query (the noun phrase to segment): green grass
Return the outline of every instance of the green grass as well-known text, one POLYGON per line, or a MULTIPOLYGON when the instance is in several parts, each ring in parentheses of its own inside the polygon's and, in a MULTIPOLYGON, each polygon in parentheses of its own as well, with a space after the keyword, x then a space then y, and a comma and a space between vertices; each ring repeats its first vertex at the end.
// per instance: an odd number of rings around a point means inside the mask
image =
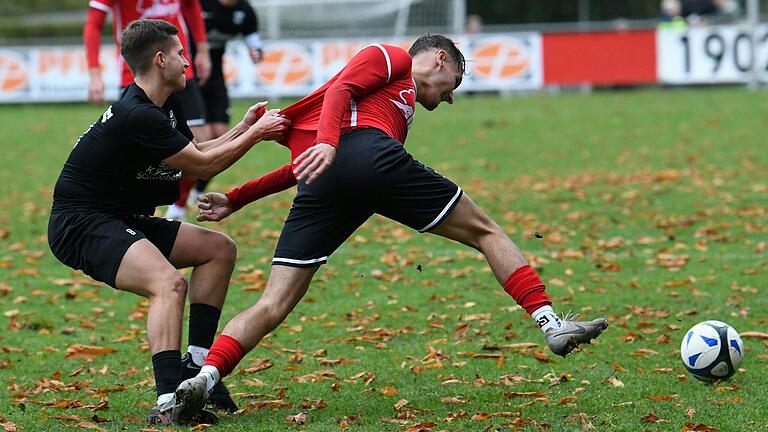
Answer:
MULTIPOLYGON (((288 408, 250 407, 244 414, 223 416, 220 431, 332 430, 448 430, 452 431, 539 430, 679 431, 702 424, 725 432, 766 430, 768 342, 745 337, 746 355, 741 371, 727 382, 707 386, 687 377, 678 356, 679 343, 687 327, 706 319, 724 320, 742 332, 767 332, 768 163, 765 94, 723 87, 716 89, 624 92, 518 98, 460 97, 455 105, 429 113, 419 109, 407 146, 416 157, 459 183, 509 234, 538 268, 558 311, 608 317, 612 325, 598 341, 564 359, 549 355, 539 330, 495 282, 478 253, 430 235, 420 235, 381 218, 373 218, 346 243, 320 271, 306 298, 284 324, 249 355, 226 381, 244 408, 250 402, 281 400, 288 408), (658 264, 662 252, 688 258, 680 269, 671 269, 658 264), (273 367, 254 373, 243 372, 265 358, 273 367), (307 412, 306 425, 292 425, 286 417, 307 412), (511 345, 528 342, 540 345, 525 351, 511 345), (472 354, 503 354, 503 359, 477 357, 472 354), (470 324, 464 338, 455 329, 470 324), (515 398, 515 392, 539 392, 515 398), (345 360, 336 366, 322 360, 345 360), (440 399, 458 397, 452 405, 440 399)), ((94 424, 106 430, 139 430, 154 397, 141 298, 96 284, 58 263, 49 253, 45 236, 52 186, 74 141, 103 110, 85 105, 0 106, 3 164, 0 175, 0 327, 0 417, 26 431, 57 431, 94 424), (117 349, 89 360, 64 356, 73 343, 117 349)), ((239 243, 239 259, 223 315, 223 321, 257 300, 253 272, 270 272, 268 263, 293 194, 292 190, 249 206, 214 228, 227 232, 239 243)), ((225 190, 286 162, 288 150, 265 142, 213 182, 211 190, 225 190)))

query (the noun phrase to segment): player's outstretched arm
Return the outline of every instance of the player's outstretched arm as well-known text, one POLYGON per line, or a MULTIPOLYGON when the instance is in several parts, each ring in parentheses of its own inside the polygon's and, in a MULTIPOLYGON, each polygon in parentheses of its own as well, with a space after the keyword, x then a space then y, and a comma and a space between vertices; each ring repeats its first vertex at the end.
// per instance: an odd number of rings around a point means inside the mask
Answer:
POLYGON ((212 148, 207 148, 202 151, 192 142, 180 151, 162 161, 166 164, 182 171, 186 177, 208 179, 222 172, 238 160, 254 145, 259 141, 275 139, 283 134, 287 129, 290 123, 287 119, 278 115, 278 110, 270 110, 252 126, 228 141, 212 148))

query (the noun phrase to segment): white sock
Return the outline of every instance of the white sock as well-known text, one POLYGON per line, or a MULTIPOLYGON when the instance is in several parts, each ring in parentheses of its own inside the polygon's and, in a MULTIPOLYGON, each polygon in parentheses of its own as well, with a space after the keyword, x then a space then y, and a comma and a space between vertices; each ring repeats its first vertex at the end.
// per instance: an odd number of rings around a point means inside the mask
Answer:
POLYGON ((202 375, 206 377, 207 383, 207 391, 211 392, 210 391, 216 384, 220 379, 220 374, 218 370, 215 366, 208 365, 204 365, 201 370, 198 376, 202 375))
POLYGON ((198 346, 190 345, 188 347, 188 353, 191 355, 193 363, 198 366, 203 365, 207 356, 209 352, 208 348, 198 346))
POLYGON ((164 393, 166 394, 159 395, 157 399, 157 405, 160 406, 171 400, 174 395, 174 393, 164 393))
POLYGON ((554 329, 558 329, 562 327, 562 323, 560 319, 551 306, 547 305, 539 308, 531 314, 532 317, 537 323, 540 327, 542 331, 546 333, 547 330, 551 328, 554 329))

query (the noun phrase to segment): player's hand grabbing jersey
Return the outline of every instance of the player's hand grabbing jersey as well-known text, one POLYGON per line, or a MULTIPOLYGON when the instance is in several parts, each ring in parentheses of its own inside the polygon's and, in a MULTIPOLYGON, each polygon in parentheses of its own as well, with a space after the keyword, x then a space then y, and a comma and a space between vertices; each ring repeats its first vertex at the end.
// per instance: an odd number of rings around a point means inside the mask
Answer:
POLYGON ((155 206, 172 203, 177 197, 179 189, 180 171, 161 162, 181 150, 194 139, 183 113, 181 105, 175 95, 171 95, 162 107, 155 106, 141 88, 132 83, 125 91, 121 99, 111 105, 79 139, 65 163, 54 190, 53 212, 66 211, 98 212, 121 215, 142 214, 153 214, 155 206))

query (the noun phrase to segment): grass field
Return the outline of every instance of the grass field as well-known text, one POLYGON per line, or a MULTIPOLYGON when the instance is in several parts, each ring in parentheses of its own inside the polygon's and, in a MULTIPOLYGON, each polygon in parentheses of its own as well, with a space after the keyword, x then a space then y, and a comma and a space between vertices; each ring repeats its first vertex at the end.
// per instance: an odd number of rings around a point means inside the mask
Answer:
MULTIPOLYGON (((320 271, 307 296, 287 321, 244 359, 239 368, 225 380, 244 410, 237 415, 223 415, 218 431, 491 431, 495 430, 610 431, 758 431, 768 429, 768 253, 768 112, 764 93, 724 89, 622 92, 506 99, 460 96, 456 104, 430 113, 419 109, 407 147, 416 157, 456 181, 501 224, 539 270, 558 311, 608 317, 611 326, 598 341, 564 359, 549 354, 540 331, 495 282, 478 253, 430 235, 422 235, 380 218, 373 218, 348 241, 320 271), (745 335, 746 356, 740 372, 727 382, 707 386, 687 376, 678 355, 680 341, 686 329, 703 319, 723 319, 745 335)), ((103 110, 84 105, 0 106, 0 142, 3 158, 0 182, 0 422, 6 431, 139 430, 155 397, 144 329, 147 305, 139 298, 93 282, 56 261, 47 249, 46 228, 53 184, 74 141, 103 110), (100 346, 87 357, 76 345, 100 346)), ((229 233, 239 244, 239 257, 221 323, 258 299, 278 233, 295 191, 289 191, 253 204, 213 228, 229 233)), ((211 190, 224 190, 287 162, 288 150, 264 142, 212 183, 211 190)))

